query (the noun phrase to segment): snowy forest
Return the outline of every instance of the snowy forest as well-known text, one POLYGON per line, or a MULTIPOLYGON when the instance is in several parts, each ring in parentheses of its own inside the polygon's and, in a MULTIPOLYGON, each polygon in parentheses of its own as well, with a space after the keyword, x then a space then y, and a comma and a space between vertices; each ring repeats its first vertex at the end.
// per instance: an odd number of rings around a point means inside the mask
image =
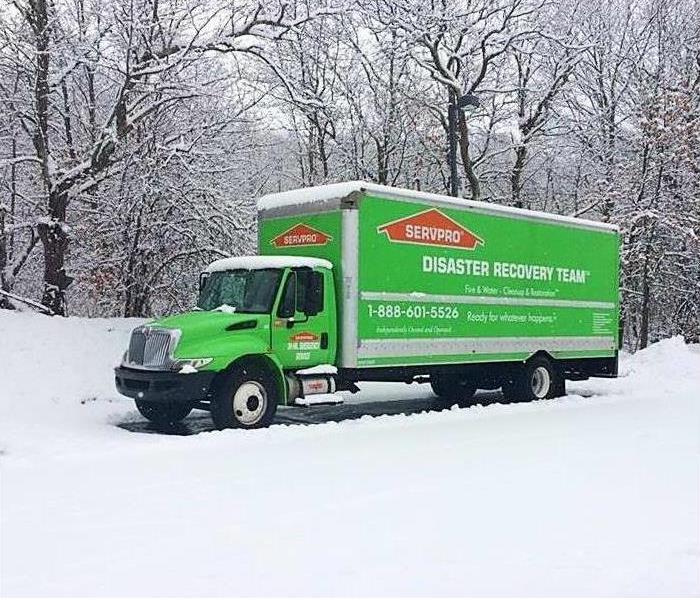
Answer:
POLYGON ((13 308, 30 298, 55 315, 148 316, 192 307, 199 270, 213 258, 256 252, 256 198, 265 193, 337 181, 361 179, 438 193, 450 193, 446 112, 450 98, 474 93, 481 103, 476 110, 460 113, 457 125, 460 194, 466 198, 616 223, 621 227, 623 311, 627 348, 637 349, 667 335, 682 334, 696 342, 700 337, 700 2, 689 0, 265 0, 0 0, 0 308, 13 308))

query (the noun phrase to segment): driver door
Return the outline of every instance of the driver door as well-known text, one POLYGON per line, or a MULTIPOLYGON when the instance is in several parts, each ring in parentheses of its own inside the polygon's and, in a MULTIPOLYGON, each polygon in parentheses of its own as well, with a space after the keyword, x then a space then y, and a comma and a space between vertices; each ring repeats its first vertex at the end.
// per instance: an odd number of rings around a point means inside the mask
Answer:
POLYGON ((275 352, 282 362, 284 369, 308 367, 328 363, 330 359, 329 338, 330 321, 327 308, 324 304, 324 274, 309 268, 297 268, 288 270, 276 310, 273 316, 272 345, 275 352))

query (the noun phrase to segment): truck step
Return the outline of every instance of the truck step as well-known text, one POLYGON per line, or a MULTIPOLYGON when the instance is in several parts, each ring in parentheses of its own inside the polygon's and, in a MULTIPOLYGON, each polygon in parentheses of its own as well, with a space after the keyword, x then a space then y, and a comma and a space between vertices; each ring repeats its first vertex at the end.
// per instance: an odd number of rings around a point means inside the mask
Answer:
POLYGON ((319 394, 317 395, 312 395, 305 398, 296 398, 292 404, 294 406, 302 406, 306 407, 311 406, 330 406, 344 404, 344 399, 339 394, 319 394))

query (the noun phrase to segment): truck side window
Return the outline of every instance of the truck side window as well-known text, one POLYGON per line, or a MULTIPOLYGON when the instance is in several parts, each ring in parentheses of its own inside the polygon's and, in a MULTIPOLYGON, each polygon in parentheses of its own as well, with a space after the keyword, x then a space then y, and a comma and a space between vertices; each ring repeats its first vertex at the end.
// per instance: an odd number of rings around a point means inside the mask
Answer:
POLYGON ((309 270, 296 270, 297 275, 296 298, 296 310, 305 313, 306 311, 306 292, 308 285, 308 276, 310 272, 309 270))
POLYGON ((323 311, 324 295, 323 274, 309 269, 299 269, 290 273, 287 279, 278 311, 278 316, 285 318, 294 316, 296 310, 310 316, 314 316, 323 311))
POLYGON ((323 274, 309 269, 302 269, 297 272, 297 301, 296 306, 298 311, 302 312, 310 316, 314 316, 323 310, 323 274))
POLYGON ((297 285, 297 272, 290 272, 286 280, 281 300, 278 309, 278 316, 284 318, 294 317, 295 312, 295 305, 297 285))

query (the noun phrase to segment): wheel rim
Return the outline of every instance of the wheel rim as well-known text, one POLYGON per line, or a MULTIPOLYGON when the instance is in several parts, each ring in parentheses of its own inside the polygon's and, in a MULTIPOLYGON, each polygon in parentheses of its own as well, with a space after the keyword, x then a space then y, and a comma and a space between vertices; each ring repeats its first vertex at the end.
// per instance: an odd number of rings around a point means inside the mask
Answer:
POLYGON ((254 381, 246 381, 238 387, 232 398, 233 410, 235 416, 238 421, 245 425, 252 425, 257 423, 261 419, 265 412, 267 405, 267 398, 266 393, 262 385, 254 381))
POLYGON ((531 388, 533 393, 536 398, 541 399, 545 397, 549 392, 551 381, 551 377, 547 368, 543 366, 539 366, 534 369, 531 379, 531 388))

